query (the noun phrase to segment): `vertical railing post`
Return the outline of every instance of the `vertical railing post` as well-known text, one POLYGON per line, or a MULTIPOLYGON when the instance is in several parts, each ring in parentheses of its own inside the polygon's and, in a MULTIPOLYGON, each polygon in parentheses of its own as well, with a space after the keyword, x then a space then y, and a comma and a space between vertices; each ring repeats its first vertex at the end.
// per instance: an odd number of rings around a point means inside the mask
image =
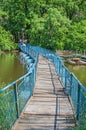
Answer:
MULTIPOLYGON (((35 83, 36 76, 34 75, 36 75, 35 72, 36 74, 35 65, 32 71, 32 80, 33 78, 32 82, 32 86, 30 87, 34 87, 35 83)), ((33 96, 34 89, 32 90, 32 94, 33 96)))
POLYGON ((70 75, 70 95, 71 97, 72 89, 72 80, 73 76, 71 72, 70 75))
POLYGON ((75 113, 77 113, 76 117, 79 122, 80 116, 79 118, 80 110, 80 84, 78 84, 78 88, 77 99, 77 112, 75 113))
POLYGON ((34 81, 33 86, 35 83, 35 67, 34 65, 33 74, 34 81))
POLYGON ((19 116, 19 112, 18 99, 18 92, 17 88, 17 84, 18 83, 14 84, 14 93, 15 101, 16 113, 16 118, 20 117, 19 116))
POLYGON ((63 64, 63 84, 65 87, 65 68, 63 64))
POLYGON ((59 76, 60 74, 60 59, 59 61, 59 76))
POLYGON ((63 79, 64 74, 63 73, 63 63, 62 66, 62 79, 61 79, 63 84, 64 84, 63 79))
POLYGON ((67 70, 65 68, 65 88, 66 90, 67 82, 67 73, 66 72, 67 70))

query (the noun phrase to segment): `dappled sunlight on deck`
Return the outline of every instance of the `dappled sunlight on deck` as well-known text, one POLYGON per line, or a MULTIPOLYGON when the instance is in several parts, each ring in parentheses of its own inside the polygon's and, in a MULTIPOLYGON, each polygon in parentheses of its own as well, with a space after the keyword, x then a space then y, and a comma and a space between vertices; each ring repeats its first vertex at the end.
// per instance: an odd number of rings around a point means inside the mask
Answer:
POLYGON ((43 57, 41 56, 39 56, 39 60, 38 64, 37 71, 36 81, 33 93, 33 95, 27 103, 24 109, 19 118, 14 125, 11 130, 71 130, 74 126, 75 128, 75 118, 73 109, 70 101, 68 96, 66 95, 65 90, 63 87, 55 70, 54 64, 43 57))

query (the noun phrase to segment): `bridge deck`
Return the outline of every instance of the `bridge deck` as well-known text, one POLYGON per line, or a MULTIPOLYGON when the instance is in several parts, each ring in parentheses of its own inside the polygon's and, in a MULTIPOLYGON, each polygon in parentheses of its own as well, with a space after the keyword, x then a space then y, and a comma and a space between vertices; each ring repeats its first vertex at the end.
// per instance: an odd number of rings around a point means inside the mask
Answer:
POLYGON ((41 56, 39 56, 39 60, 37 70, 37 75, 35 87, 33 95, 29 101, 27 103, 22 113, 19 118, 16 122, 12 128, 12 130, 70 130, 75 126, 75 122, 73 110, 70 102, 69 99, 65 93, 65 92, 59 80, 59 78, 55 71, 54 64, 41 56))

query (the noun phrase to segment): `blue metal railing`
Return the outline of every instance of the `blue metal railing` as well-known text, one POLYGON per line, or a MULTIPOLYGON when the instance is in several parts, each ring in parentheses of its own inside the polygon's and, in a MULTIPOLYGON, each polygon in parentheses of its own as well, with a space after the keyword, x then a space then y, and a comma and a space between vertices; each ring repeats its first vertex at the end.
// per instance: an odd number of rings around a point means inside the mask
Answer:
POLYGON ((33 49, 39 53, 53 62, 55 66, 57 74, 59 75, 60 79, 61 82, 65 89, 66 94, 69 96, 72 102, 73 107, 75 112, 76 118, 79 122, 79 123, 83 123, 84 121, 85 119, 86 121, 86 89, 76 77, 76 76, 67 69, 64 65, 62 61, 58 56, 58 55, 51 51, 46 49, 44 49, 40 47, 33 47, 33 49))
POLYGON ((0 89, 0 130, 10 130, 12 126, 16 120, 19 116, 24 107, 28 100, 31 96, 32 95, 35 82, 36 78, 36 72, 38 56, 38 53, 35 53, 35 51, 32 51, 32 50, 27 53, 28 52, 24 52, 27 54, 21 53, 21 57, 23 58, 24 62, 26 62, 27 74, 26 74, 10 84, 5 87, 6 88, 0 89))
POLYGON ((23 55, 24 61, 26 64, 26 66, 28 73, 20 78, 14 82, 10 84, 4 88, 0 90, 0 129, 5 130, 9 130, 15 121, 18 117, 23 108, 28 100, 32 94, 35 81, 36 77, 36 72, 38 57, 38 53, 42 55, 54 63, 56 70, 56 71, 60 78, 61 82, 65 89, 65 93, 70 97, 71 97, 72 102, 75 112, 77 120, 81 123, 82 122, 86 119, 86 89, 74 75, 75 74, 70 73, 69 71, 64 65, 62 61, 58 56, 58 55, 51 51, 37 46, 31 46, 28 44, 25 46, 20 46, 21 49, 24 53, 20 55, 23 55))

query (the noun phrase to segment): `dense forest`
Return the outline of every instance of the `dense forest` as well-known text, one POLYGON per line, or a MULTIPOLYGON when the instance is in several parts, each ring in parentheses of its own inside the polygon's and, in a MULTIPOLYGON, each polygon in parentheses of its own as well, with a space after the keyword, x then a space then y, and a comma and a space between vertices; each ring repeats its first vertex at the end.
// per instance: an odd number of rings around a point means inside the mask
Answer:
POLYGON ((86 0, 0 0, 0 50, 11 50, 16 49, 19 39, 23 39, 25 40, 32 45, 37 45, 50 49, 54 50, 54 51, 59 49, 64 50, 86 50, 86 0))

